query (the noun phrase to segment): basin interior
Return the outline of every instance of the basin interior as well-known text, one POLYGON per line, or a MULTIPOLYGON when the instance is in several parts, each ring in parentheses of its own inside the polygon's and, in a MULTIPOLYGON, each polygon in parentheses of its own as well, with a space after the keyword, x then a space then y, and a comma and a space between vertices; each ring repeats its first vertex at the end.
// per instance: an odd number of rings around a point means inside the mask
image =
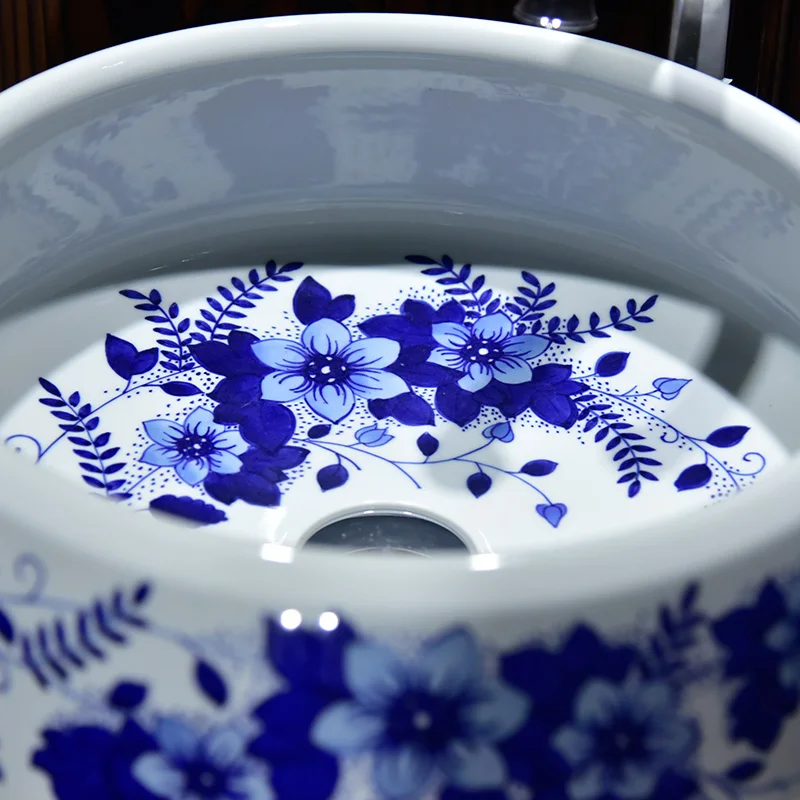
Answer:
MULTIPOLYGON (((0 298, 5 346, 0 349, 2 428, 13 449, 59 471, 80 490, 116 494, 136 511, 169 512, 232 535, 254 536, 271 546, 302 546, 330 525, 371 512, 440 525, 474 553, 502 552, 563 537, 603 536, 718 501, 784 463, 787 451, 800 443, 786 381, 800 373, 789 339, 797 337, 798 183, 792 166, 726 123, 717 88, 672 70, 662 87, 659 61, 641 61, 634 75, 597 80, 606 50, 587 63, 579 53, 555 67, 545 38, 530 53, 514 38, 502 59, 418 51, 265 55, 241 36, 229 63, 177 65, 169 80, 136 70, 147 54, 131 48, 131 72, 110 90, 70 98, 71 106, 37 114, 0 140, 0 238, 5 246, 0 298), (302 343, 303 332, 323 318, 341 325, 353 346, 363 339, 392 339, 417 371, 413 382, 387 344, 376 368, 401 380, 359 387, 353 406, 302 391, 296 371, 267 354, 235 391, 281 406, 295 421, 289 440, 261 442, 260 487, 233 485, 234 472, 255 435, 220 407, 230 350, 196 381, 181 374, 191 346, 235 347, 230 338, 302 343), (496 314, 510 319, 485 329, 496 363, 470 377, 464 353, 477 320, 496 314), (195 459, 174 448, 178 428, 202 439, 196 409, 212 415, 227 456, 204 451, 208 441, 180 441, 200 449, 195 459), (257 320, 243 304, 221 323, 218 316, 234 294, 247 304, 251 270, 280 290, 263 293, 257 320), (483 395, 477 417, 471 395, 520 385, 535 382, 522 412, 508 399, 483 395), (353 295, 356 306, 318 312, 320 289, 307 290, 298 316, 297 293, 309 277, 335 300, 353 295), (527 301, 553 283, 559 302, 521 321, 527 301), (437 314, 451 301, 464 313, 412 320, 407 303, 425 303, 437 314), (388 408, 403 383, 417 399, 415 412, 388 408), (393 340, 375 318, 405 315, 404 329, 393 340), (174 425, 167 445, 143 425, 158 418, 174 425), (418 490, 419 476, 449 458, 430 490, 418 490), (48 424, 70 447, 48 451, 48 424), (178 333, 178 349, 168 347, 155 326, 178 333), (492 462, 469 454, 480 446, 502 455, 492 462), (85 437, 83 419, 112 426, 85 437), (261 383, 283 370, 290 377, 265 390, 261 383)), ((341 355, 305 343, 302 380, 314 382, 328 366, 308 359, 341 355)))

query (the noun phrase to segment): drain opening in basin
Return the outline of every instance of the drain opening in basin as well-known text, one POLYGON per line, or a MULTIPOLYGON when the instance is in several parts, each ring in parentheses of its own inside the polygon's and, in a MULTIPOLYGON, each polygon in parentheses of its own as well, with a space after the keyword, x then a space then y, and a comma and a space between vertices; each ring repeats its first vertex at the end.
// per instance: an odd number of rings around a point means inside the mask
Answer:
POLYGON ((368 512, 336 520, 317 531, 307 540, 305 547, 334 547, 347 550, 351 554, 372 553, 398 555, 412 555, 428 557, 439 552, 469 551, 460 537, 447 528, 431 520, 410 514, 368 512))

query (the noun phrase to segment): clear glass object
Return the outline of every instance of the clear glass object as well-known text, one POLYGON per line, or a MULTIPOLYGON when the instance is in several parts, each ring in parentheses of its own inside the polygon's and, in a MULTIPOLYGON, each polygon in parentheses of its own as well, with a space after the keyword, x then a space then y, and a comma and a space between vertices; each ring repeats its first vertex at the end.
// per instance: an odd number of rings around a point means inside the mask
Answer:
POLYGON ((519 0, 514 9, 514 17, 520 22, 524 24, 573 33, 582 33, 596 29, 598 18, 594 0, 519 0))

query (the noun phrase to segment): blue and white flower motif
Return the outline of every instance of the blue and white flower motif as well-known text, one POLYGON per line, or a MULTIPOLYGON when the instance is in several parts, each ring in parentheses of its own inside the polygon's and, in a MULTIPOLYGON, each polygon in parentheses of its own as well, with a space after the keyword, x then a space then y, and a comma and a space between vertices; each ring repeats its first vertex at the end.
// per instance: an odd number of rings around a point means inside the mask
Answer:
POLYGON ((268 339, 252 344, 253 353, 264 364, 274 370, 261 380, 262 399, 283 403, 304 399, 312 410, 321 417, 333 423, 339 422, 349 415, 359 397, 368 400, 391 398, 409 391, 409 386, 401 377, 385 369, 396 361, 400 353, 400 344, 392 340, 378 337, 362 339, 354 342, 348 329, 336 320, 323 318, 307 326, 302 334, 300 342, 280 339, 268 339))
POLYGON ((407 663, 380 644, 361 641, 350 645, 344 653, 344 680, 355 699, 334 703, 317 718, 310 737, 318 747, 341 756, 372 753, 374 782, 386 798, 417 798, 436 777, 461 790, 480 790, 500 787, 506 779, 506 765, 495 745, 516 732, 527 718, 529 702, 524 694, 484 674, 483 654, 471 635, 462 629, 424 643, 414 659, 407 663))
POLYGON ((162 419, 153 419, 143 423, 145 432, 154 443, 145 450, 140 459, 144 463, 160 467, 173 467, 184 482, 192 486, 200 484, 212 473, 233 474, 240 471, 243 462, 239 458, 249 447, 237 430, 229 430, 214 421, 212 412, 204 408, 197 408, 188 415, 183 423, 162 419))
POLYGON ((521 384, 532 380, 532 370, 525 360, 539 356, 549 347, 549 340, 532 334, 513 336, 513 323, 505 314, 498 312, 479 318, 470 328, 463 324, 449 322, 437 323, 432 326, 432 335, 438 345, 431 353, 427 361, 467 373, 457 382, 461 388, 469 392, 476 392, 486 387, 493 378, 504 384, 521 384))
POLYGON ((246 757, 246 738, 239 732, 231 728, 218 728, 201 736, 179 718, 164 718, 158 724, 154 736, 160 750, 140 755, 132 765, 132 773, 135 779, 152 794, 166 800, 273 800, 266 778, 254 763, 246 757))
POLYGON ((778 677, 784 688, 791 691, 800 692, 800 579, 796 579, 787 586, 785 592, 786 615, 772 626, 766 633, 764 641, 767 646, 779 656, 778 677))
POLYGON ((553 738, 553 746, 570 766, 572 774, 568 786, 569 800, 599 800, 612 797, 627 800, 650 800, 663 775, 670 771, 682 772, 687 769, 698 742, 698 732, 695 724, 679 716, 676 695, 668 684, 628 678, 622 685, 603 679, 594 679, 586 684, 575 699, 574 714, 572 722, 556 731, 553 738))
POLYGON ((362 445, 373 448, 382 446, 392 441, 395 437, 388 433, 387 429, 379 428, 377 424, 364 427, 358 430, 355 434, 356 440, 362 445))
POLYGON ((654 388, 663 400, 668 401, 676 399, 682 391, 691 381, 687 379, 672 378, 666 377, 654 379, 653 384, 654 388))

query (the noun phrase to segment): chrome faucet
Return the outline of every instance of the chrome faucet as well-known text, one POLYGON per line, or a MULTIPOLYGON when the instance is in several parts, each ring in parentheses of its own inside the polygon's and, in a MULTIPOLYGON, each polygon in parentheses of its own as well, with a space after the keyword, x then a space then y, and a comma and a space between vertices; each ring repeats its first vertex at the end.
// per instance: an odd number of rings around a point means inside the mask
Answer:
MULTIPOLYGON (((731 0, 674 0, 672 22, 668 57, 675 62, 694 68, 718 78, 724 78, 725 59, 731 0)), ((597 28, 598 16, 594 0, 518 0, 514 10, 514 18, 524 24, 573 33, 585 33, 597 28)))

